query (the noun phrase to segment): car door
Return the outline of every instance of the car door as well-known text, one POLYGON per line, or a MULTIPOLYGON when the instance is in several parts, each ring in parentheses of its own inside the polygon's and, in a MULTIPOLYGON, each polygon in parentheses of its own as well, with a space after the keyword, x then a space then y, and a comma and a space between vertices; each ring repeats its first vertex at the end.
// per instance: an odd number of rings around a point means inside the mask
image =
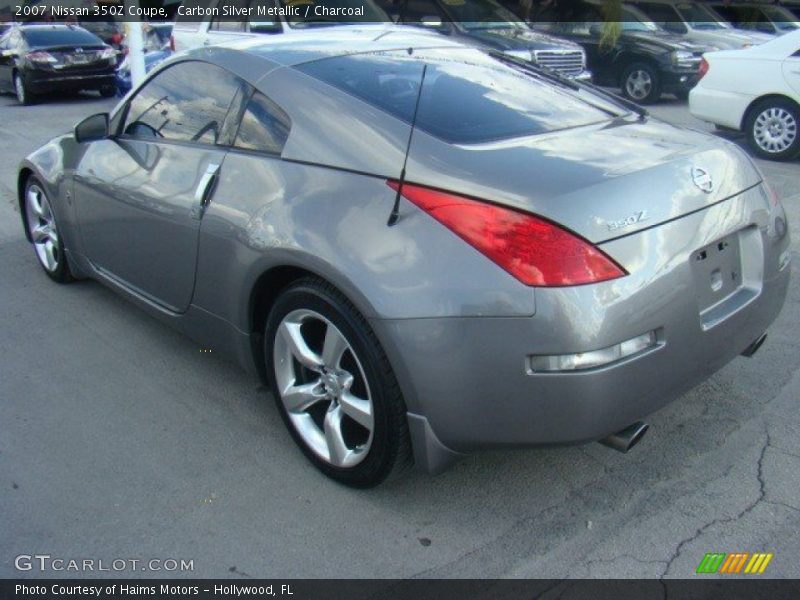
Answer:
POLYGON ((111 138, 89 144, 74 174, 74 192, 82 240, 87 257, 99 271, 129 288, 175 312, 182 312, 188 307, 193 293, 199 229, 205 206, 212 200, 215 181, 224 165, 225 148, 233 138, 231 119, 227 118, 246 91, 246 85, 222 68, 197 61, 181 61, 160 72, 141 87, 124 107, 118 130, 111 138))
POLYGON ((784 79, 791 89, 793 99, 797 102, 800 102, 800 46, 794 53, 783 61, 782 66, 782 71, 784 79))

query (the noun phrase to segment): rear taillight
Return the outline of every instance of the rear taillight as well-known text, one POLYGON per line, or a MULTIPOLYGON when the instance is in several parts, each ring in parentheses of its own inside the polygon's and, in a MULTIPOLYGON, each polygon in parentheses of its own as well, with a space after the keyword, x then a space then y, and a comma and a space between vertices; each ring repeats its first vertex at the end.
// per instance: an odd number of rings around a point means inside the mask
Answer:
POLYGON ((29 53, 25 55, 27 59, 33 62, 38 63, 57 63, 58 61, 54 56, 47 52, 41 51, 35 51, 29 53))
MULTIPOLYGON (((400 191, 402 196, 419 207, 520 281, 526 285, 548 287, 577 285, 600 282, 624 276, 626 272, 603 252, 584 239, 542 218, 526 213, 450 193, 416 185, 404 183, 400 191)), ((395 190, 401 187, 399 182, 390 180, 387 184, 395 190)))
POLYGON ((703 78, 708 72, 710 66, 708 62, 705 58, 702 58, 699 66, 698 75, 698 80, 703 78))
POLYGON ((176 50, 174 35, 170 35, 169 40, 169 49, 173 52, 175 52, 175 48, 176 50))

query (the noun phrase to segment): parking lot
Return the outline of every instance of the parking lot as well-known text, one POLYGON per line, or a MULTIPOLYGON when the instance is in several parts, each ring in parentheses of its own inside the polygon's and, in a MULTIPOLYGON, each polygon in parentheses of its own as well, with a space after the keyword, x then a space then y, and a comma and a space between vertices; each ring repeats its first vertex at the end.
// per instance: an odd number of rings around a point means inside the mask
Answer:
MULTIPOLYGON (((692 577, 705 552, 774 552, 768 576, 800 578, 800 411, 800 277, 800 163, 758 163, 784 201, 793 233, 793 278, 788 300, 765 345, 754 358, 737 360, 650 419, 651 431, 628 456, 599 445, 487 453, 470 457, 436 478, 417 473, 370 491, 351 490, 322 477, 295 447, 263 385, 163 326, 97 283, 87 281, 59 287, 45 277, 23 235, 15 193, 15 169, 20 158, 87 115, 109 109, 114 102, 86 96, 22 107, 10 96, 0 96, 0 342, 3 352, 0 377, 0 576, 114 576, 114 572, 77 573, 14 569, 17 555, 47 554, 64 559, 171 559, 193 561, 193 571, 122 571, 132 576, 263 577, 692 577)), ((691 118, 684 102, 667 98, 651 112, 667 121, 712 130, 691 118)))

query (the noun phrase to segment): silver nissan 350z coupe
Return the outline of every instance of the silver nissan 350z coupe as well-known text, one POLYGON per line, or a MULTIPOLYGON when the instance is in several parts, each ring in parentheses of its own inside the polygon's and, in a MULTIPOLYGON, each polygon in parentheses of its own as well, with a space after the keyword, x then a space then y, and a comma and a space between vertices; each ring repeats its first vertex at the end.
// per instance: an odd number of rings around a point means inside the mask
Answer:
POLYGON ((58 283, 85 276, 97 279, 217 352, 225 352, 270 382, 280 412, 301 450, 326 475, 352 486, 373 486, 413 461, 433 473, 463 454, 485 448, 603 441, 623 451, 633 446, 647 427, 641 420, 740 355, 754 353, 784 303, 789 275, 789 239, 784 211, 749 158, 731 143, 655 120, 633 104, 538 70, 525 61, 425 34, 388 28, 379 35, 369 29, 200 49, 176 57, 149 75, 110 115, 95 115, 27 157, 19 169, 19 200, 26 232, 46 273, 58 283))

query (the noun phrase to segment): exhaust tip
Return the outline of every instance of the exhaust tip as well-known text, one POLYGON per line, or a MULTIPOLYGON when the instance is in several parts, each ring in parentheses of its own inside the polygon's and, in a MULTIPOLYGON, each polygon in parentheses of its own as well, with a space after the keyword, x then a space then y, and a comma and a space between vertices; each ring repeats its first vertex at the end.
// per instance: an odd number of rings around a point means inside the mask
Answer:
POLYGON ((767 333, 764 333, 758 338, 749 346, 741 353, 742 356, 750 358, 756 353, 767 339, 767 333))
POLYGON ((623 453, 626 453, 639 443, 649 428, 649 424, 639 421, 620 431, 601 440, 600 443, 606 446, 623 453))

